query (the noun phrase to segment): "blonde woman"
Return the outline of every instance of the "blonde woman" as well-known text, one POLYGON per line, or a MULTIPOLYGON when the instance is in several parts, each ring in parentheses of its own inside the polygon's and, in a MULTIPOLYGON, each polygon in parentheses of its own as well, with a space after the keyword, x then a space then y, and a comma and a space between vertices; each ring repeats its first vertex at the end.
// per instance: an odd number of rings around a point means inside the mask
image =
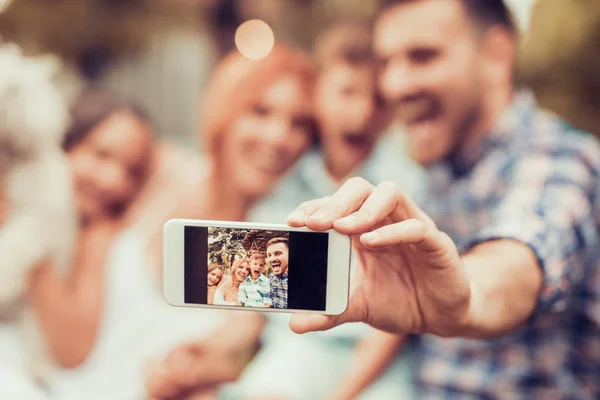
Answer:
POLYGON ((214 300, 213 304, 218 305, 226 305, 231 306, 238 305, 238 293, 240 284, 245 281, 250 274, 250 265, 247 259, 242 258, 235 261, 231 269, 231 275, 224 281, 223 285, 216 289, 214 296, 214 300))

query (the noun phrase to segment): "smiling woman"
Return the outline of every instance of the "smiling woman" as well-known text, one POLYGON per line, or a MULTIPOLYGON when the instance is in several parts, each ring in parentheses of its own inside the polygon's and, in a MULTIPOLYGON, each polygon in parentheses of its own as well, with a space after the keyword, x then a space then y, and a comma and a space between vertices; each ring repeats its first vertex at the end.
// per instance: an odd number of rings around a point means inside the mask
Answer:
POLYGON ((310 144, 316 134, 316 126, 313 119, 312 95, 316 72, 310 58, 302 50, 278 43, 267 57, 257 60, 248 59, 237 52, 232 52, 218 65, 209 82, 201 104, 200 139, 205 145, 208 168, 206 176, 172 214, 173 218, 213 219, 243 221, 254 203, 269 194, 281 177, 293 166, 310 144))

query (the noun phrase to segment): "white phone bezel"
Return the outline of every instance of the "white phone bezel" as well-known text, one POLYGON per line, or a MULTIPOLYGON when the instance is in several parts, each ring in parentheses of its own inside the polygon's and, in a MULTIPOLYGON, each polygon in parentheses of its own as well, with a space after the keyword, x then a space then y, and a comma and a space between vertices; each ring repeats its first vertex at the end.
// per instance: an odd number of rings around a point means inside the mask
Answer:
POLYGON ((178 307, 189 307, 244 311, 276 312, 291 313, 315 313, 329 315, 338 315, 344 312, 348 305, 349 292, 351 245, 350 238, 333 230, 325 231, 329 234, 328 247, 328 261, 326 311, 243 307, 184 303, 184 248, 185 244, 184 233, 186 226, 199 227, 216 227, 250 229, 280 230, 306 232, 314 232, 307 228, 295 228, 280 224, 274 224, 239 222, 180 219, 171 219, 163 226, 163 294, 165 299, 170 305, 178 307))

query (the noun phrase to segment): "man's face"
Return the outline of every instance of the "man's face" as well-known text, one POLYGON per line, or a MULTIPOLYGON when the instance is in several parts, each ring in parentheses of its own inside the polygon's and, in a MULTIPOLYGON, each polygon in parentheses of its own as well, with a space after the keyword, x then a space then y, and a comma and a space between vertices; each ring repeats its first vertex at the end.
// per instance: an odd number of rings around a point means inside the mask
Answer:
POLYGON ((338 61, 332 63, 324 68, 319 78, 316 91, 317 116, 322 130, 321 135, 323 148, 326 153, 327 161, 334 170, 344 170, 351 169, 368 157, 387 122, 387 116, 381 100, 376 95, 377 76, 375 63, 368 63, 353 65, 343 61, 338 61))
POLYGON ((409 152, 417 162, 426 165, 440 161, 454 151, 464 138, 465 134, 479 116, 484 88, 482 56, 473 24, 459 0, 420 0, 394 6, 379 18, 374 31, 375 50, 383 63, 379 81, 382 93, 392 106, 395 118, 406 126, 409 137, 409 152))
POLYGON ((270 265, 272 269, 274 274, 278 276, 284 274, 288 269, 288 253, 289 255, 288 246, 284 243, 275 243, 270 245, 267 249, 267 258, 270 265))
POLYGON ((253 257, 250 264, 251 271, 253 276, 255 277, 259 275, 263 272, 265 265, 265 259, 261 257, 253 257))

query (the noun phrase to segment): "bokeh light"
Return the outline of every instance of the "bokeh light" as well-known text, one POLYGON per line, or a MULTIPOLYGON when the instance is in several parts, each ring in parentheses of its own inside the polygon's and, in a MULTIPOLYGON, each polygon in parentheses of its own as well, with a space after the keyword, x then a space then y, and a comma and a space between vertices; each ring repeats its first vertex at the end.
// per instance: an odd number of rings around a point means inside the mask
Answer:
POLYGON ((271 51, 274 45, 275 40, 273 31, 268 24, 261 20, 253 19, 242 23, 237 29, 235 35, 235 44, 239 52, 247 58, 255 60, 266 57, 271 51))
POLYGON ((0 0, 0 13, 4 12, 12 2, 12 0, 0 0))

